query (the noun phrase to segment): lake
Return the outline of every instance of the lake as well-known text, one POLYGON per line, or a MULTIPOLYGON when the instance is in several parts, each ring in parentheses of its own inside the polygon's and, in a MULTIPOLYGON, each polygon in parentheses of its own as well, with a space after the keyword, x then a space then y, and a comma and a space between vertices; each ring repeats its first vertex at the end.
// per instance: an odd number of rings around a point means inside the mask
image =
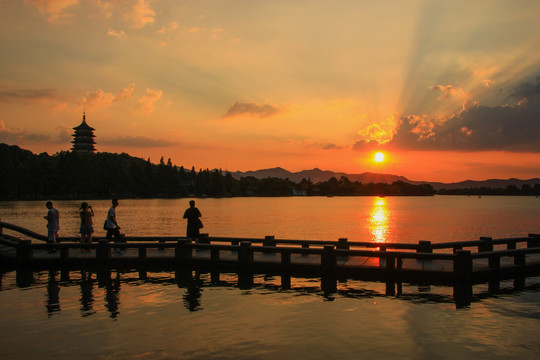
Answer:
MULTIPOLYGON (((280 277, 255 276, 253 286, 247 289, 239 286, 237 274, 221 274, 219 282, 212 281, 209 274, 192 274, 189 279, 180 279, 172 272, 149 273, 142 279, 137 272, 113 273, 108 281, 99 280, 96 273, 75 271, 64 274, 46 271, 31 273, 30 280, 7 270, 0 277, 0 326, 3 330, 0 359, 50 359, 67 358, 90 359, 345 359, 373 358, 392 359, 453 359, 458 357, 481 359, 535 359, 540 353, 540 278, 528 278, 524 291, 514 291, 512 281, 502 282, 500 291, 489 294, 487 285, 474 286, 472 304, 468 307, 456 310, 451 287, 404 285, 397 295, 385 295, 385 283, 361 281, 338 282, 337 291, 329 294, 321 290, 320 279, 292 278, 290 289, 282 290, 280 277)), ((504 237, 526 236, 530 233, 540 233, 540 199, 533 197, 493 197, 436 196, 432 197, 312 197, 195 199, 203 215, 204 231, 213 236, 263 237, 269 234, 281 239, 335 240, 344 236, 353 241, 403 242, 476 240, 479 236, 504 237)), ((129 235, 184 235, 186 222, 181 218, 189 199, 151 200, 121 199, 117 212, 122 231, 129 235)), ((45 202, 0 202, 0 219, 45 234, 45 202)), ((61 214, 61 236, 77 235, 79 201, 54 201, 61 214)), ((90 201, 94 208, 97 235, 103 235, 102 226, 110 201, 90 201)))

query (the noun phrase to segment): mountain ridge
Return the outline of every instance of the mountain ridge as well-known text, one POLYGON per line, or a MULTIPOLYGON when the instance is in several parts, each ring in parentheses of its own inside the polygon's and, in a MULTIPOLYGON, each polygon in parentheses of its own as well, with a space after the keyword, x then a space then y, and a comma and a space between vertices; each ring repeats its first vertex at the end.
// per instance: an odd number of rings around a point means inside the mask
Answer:
POLYGON ((271 168, 252 171, 240 172, 242 171, 231 172, 232 176, 237 179, 244 177, 252 176, 259 179, 270 177, 288 179, 294 182, 298 183, 305 179, 315 183, 328 181, 332 177, 339 179, 343 176, 347 177, 352 182, 358 181, 362 183, 385 183, 390 184, 397 181, 401 181, 416 185, 423 184, 428 184, 437 190, 449 190, 467 188, 477 188, 481 187, 492 188, 505 188, 512 185, 520 188, 524 185, 534 186, 536 184, 540 184, 540 178, 522 179, 513 178, 503 179, 469 180, 448 183, 410 180, 403 176, 396 175, 367 172, 356 174, 350 174, 342 172, 337 172, 315 168, 311 170, 304 170, 297 172, 291 172, 280 167, 271 168))

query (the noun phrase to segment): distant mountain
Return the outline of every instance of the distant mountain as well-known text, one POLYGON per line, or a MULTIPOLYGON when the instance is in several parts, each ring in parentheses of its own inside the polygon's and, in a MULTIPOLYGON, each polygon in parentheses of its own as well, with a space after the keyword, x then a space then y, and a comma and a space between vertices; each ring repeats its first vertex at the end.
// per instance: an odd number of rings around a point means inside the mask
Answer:
POLYGON ((473 188, 478 188, 483 187, 495 189, 500 188, 505 188, 509 186, 515 186, 520 189, 524 185, 528 185, 532 187, 536 184, 540 184, 540 178, 534 178, 526 180, 522 180, 514 178, 508 179, 491 179, 482 181, 478 181, 468 180, 460 182, 452 183, 428 182, 431 185, 437 190, 445 189, 446 190, 458 189, 473 188))
POLYGON ((231 173, 234 178, 239 179, 242 177, 252 176, 258 179, 261 179, 269 177, 275 177, 285 179, 287 178, 293 182, 297 183, 305 179, 315 183, 328 181, 332 177, 339 179, 343 176, 347 177, 352 182, 358 181, 362 183, 386 183, 390 184, 396 181, 402 181, 410 183, 414 183, 413 182, 401 176, 386 174, 380 174, 367 172, 359 174, 350 174, 339 172, 326 171, 316 168, 309 170, 305 170, 298 172, 290 172, 280 167, 275 168, 254 171, 240 172, 240 171, 231 173))
POLYGON ((239 179, 242 177, 252 176, 258 179, 273 177, 285 179, 298 183, 304 179, 309 179, 312 183, 325 182, 334 177, 339 180, 343 175, 353 182, 357 181, 365 184, 372 183, 383 183, 390 184, 397 181, 401 181, 416 185, 421 184, 430 184, 436 190, 444 189, 446 190, 483 187, 490 188, 505 188, 510 185, 520 188, 526 184, 532 187, 536 184, 540 184, 540 178, 535 178, 526 180, 522 180, 513 178, 509 179, 492 179, 481 181, 468 180, 459 182, 451 183, 420 181, 414 181, 401 176, 389 174, 382 174, 367 172, 359 174, 349 174, 340 172, 326 171, 316 168, 309 170, 305 170, 298 172, 291 172, 279 167, 274 168, 243 172, 238 171, 231 173, 234 178, 239 179))

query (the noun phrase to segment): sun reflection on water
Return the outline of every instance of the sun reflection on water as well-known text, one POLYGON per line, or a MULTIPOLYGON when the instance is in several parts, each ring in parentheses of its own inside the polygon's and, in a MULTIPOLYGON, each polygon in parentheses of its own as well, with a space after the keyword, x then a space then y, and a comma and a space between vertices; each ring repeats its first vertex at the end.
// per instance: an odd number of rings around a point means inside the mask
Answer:
POLYGON ((378 198, 374 198, 370 212, 369 224, 369 228, 373 238, 373 241, 382 243, 386 243, 389 230, 389 219, 390 213, 387 207, 387 203, 386 198, 376 197, 378 198))

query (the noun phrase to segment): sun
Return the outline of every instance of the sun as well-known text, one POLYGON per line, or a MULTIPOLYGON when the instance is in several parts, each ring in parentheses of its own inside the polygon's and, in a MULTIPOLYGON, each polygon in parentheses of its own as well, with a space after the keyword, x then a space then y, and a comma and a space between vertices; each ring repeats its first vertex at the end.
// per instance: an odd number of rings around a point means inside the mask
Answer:
POLYGON ((375 153, 374 157, 374 161, 378 163, 379 163, 383 162, 385 158, 385 154, 381 152, 376 152, 378 153, 375 153))

